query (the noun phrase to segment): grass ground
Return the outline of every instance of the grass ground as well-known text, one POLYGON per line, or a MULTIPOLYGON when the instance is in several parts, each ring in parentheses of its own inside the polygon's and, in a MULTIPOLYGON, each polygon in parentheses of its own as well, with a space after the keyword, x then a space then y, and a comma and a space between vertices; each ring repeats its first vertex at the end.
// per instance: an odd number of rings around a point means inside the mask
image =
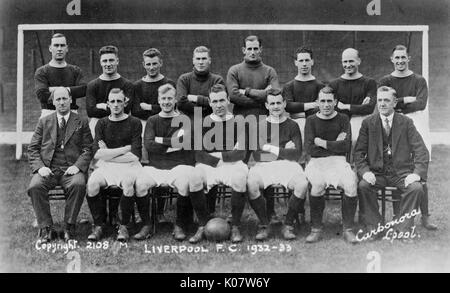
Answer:
MULTIPOLYGON (((113 240, 115 235, 112 231, 106 239, 107 249, 93 247, 85 240, 90 230, 90 224, 79 224, 77 230, 78 247, 75 256, 79 256, 81 272, 249 272, 366 272, 368 268, 373 268, 379 254, 379 267, 381 272, 450 272, 450 244, 449 219, 450 201, 446 184, 450 179, 448 168, 450 161, 450 147, 435 146, 429 172, 430 208, 433 220, 439 225, 439 230, 435 232, 426 231, 417 224, 417 230, 421 237, 413 244, 404 244, 397 241, 392 243, 386 240, 369 243, 365 242, 352 246, 345 243, 340 234, 340 202, 327 202, 326 230, 323 241, 313 245, 305 244, 305 238, 309 230, 309 224, 299 227, 297 240, 290 242, 283 241, 279 231, 281 226, 273 226, 274 233, 269 241, 258 247, 253 239, 256 232, 256 219, 253 212, 247 208, 243 217, 243 232, 246 240, 240 245, 232 246, 230 242, 222 242, 224 250, 219 251, 215 243, 203 242, 196 246, 177 242, 172 239, 170 226, 162 226, 157 235, 143 242, 130 241, 127 247, 121 246, 113 240), (202 249, 209 252, 188 253, 146 253, 146 245, 148 251, 163 245, 202 249), (283 246, 291 251, 281 251, 283 246), (271 251, 258 251, 267 249, 271 251)), ((65 254, 62 248, 53 253, 36 249, 37 229, 32 227, 33 213, 29 198, 25 192, 30 179, 27 160, 14 161, 14 146, 0 146, 0 211, 2 227, 0 234, 0 270, 6 272, 65 272, 72 267, 74 253, 65 254)), ((63 203, 51 203, 55 222, 60 222, 62 218, 61 212, 63 203)), ((80 218, 91 218, 86 203, 82 207, 80 218)), ((173 219, 173 210, 169 209, 167 215, 173 219)), ((278 213, 282 213, 282 205, 278 205, 278 213)), ((55 243, 64 244, 60 241, 55 243)))

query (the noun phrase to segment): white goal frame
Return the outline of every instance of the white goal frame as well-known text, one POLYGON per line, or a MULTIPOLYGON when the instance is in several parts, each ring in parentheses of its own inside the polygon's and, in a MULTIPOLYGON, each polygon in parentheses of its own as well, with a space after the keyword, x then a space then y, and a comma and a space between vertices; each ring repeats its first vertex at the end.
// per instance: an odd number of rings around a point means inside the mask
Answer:
MULTIPOLYGON (((334 25, 330 24, 326 25, 281 24, 206 24, 141 24, 119 23, 83 23, 79 24, 75 23, 67 24, 22 24, 18 25, 17 46, 17 105, 16 128, 16 159, 20 160, 22 156, 22 148, 23 144, 30 141, 32 132, 23 132, 23 91, 24 69, 24 31, 61 30, 226 30, 281 31, 362 31, 385 32, 422 32, 422 75, 429 85, 429 25, 334 25)), ((425 112, 428 120, 428 103, 425 112)))

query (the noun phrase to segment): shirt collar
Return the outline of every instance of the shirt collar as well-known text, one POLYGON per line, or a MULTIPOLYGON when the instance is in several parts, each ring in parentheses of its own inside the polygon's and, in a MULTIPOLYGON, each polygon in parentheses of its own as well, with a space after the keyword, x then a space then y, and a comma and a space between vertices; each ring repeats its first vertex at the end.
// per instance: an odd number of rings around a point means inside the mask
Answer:
POLYGON ((304 82, 311 81, 316 79, 315 76, 312 75, 305 79, 304 80, 301 76, 297 75, 295 78, 295 80, 302 82, 304 82))
POLYGON ((58 62, 52 59, 49 63, 50 66, 52 67, 59 68, 63 68, 67 66, 67 65, 66 61, 61 62, 63 63, 58 63, 58 62))
POLYGON ((64 118, 67 124, 67 122, 69 118, 70 114, 70 110, 69 113, 68 113, 65 115, 64 116, 58 113, 57 114, 58 123, 60 122, 61 118, 64 118))
POLYGON ((227 121, 233 118, 234 116, 233 114, 229 113, 223 118, 222 118, 217 115, 213 113, 211 115, 210 113, 210 118, 215 122, 220 122, 227 121))
POLYGON ((380 117, 383 123, 385 122, 386 118, 388 119, 389 123, 389 125, 393 126, 392 125, 393 117, 395 112, 393 112, 393 113, 388 116, 387 116, 380 114, 380 117))
POLYGON ((110 81, 119 79, 122 76, 118 73, 116 73, 113 75, 112 76, 108 75, 102 73, 99 77, 99 79, 103 80, 104 81, 110 81))

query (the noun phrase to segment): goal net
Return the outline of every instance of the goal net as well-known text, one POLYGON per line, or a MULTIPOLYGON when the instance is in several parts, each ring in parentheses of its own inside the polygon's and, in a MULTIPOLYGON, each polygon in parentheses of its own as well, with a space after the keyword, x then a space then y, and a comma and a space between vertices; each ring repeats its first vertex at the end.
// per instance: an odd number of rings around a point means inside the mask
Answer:
MULTIPOLYGON (((261 38, 263 49, 263 62, 275 68, 278 74, 281 85, 293 79, 297 73, 297 69, 294 65, 294 53, 297 47, 306 45, 312 48, 315 62, 313 73, 319 81, 329 81, 342 75, 341 54, 344 49, 351 47, 358 49, 362 60, 360 72, 377 80, 394 70, 389 58, 392 47, 398 44, 405 44, 413 57, 409 68, 423 76, 428 81, 428 26, 356 25, 302 25, 203 24, 103 24, 23 24, 18 26, 17 67, 17 94, 15 102, 17 102, 16 120, 16 159, 21 159, 23 144, 28 144, 40 114, 40 104, 34 93, 34 70, 51 59, 48 47, 52 33, 60 32, 66 35, 69 47, 67 62, 82 67, 85 83, 101 74, 98 52, 99 47, 110 44, 119 47, 119 74, 132 81, 139 79, 145 74, 142 64, 142 52, 151 47, 157 47, 162 52, 164 63, 162 73, 175 82, 179 75, 192 69, 192 52, 195 47, 204 45, 210 48, 212 60, 211 71, 225 78, 229 67, 242 61, 242 53, 243 39, 250 34, 256 34, 261 38)), ((85 98, 77 100, 80 115, 85 115, 85 98)), ((428 128, 428 106, 424 112, 427 130, 428 128)), ((4 113, 13 117, 15 113, 4 113)))

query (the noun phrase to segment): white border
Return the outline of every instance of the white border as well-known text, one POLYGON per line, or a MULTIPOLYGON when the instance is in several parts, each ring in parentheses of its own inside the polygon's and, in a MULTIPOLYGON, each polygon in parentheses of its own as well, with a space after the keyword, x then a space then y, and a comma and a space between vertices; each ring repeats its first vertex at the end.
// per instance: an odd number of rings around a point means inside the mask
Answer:
MULTIPOLYGON (((90 24, 84 23, 64 24, 22 24, 18 25, 17 62, 17 100, 16 135, 16 159, 20 160, 22 156, 23 133, 23 73, 24 51, 24 31, 33 30, 33 31, 42 30, 262 30, 285 31, 383 31, 387 32, 391 31, 402 32, 422 32, 422 75, 426 80, 428 84, 429 74, 429 42, 428 37, 429 25, 332 25, 334 24, 320 25, 286 24, 164 24, 160 23, 156 24, 105 23, 94 23, 90 24)), ((428 116, 428 106, 426 112, 428 116)))

